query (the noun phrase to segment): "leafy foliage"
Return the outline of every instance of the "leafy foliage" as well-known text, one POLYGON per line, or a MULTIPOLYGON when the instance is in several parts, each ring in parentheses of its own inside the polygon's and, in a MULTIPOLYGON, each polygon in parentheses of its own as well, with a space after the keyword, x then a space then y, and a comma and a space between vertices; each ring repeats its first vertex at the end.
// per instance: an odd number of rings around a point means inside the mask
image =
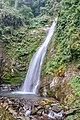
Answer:
POLYGON ((33 14, 31 8, 25 5, 20 9, 20 11, 19 12, 23 15, 25 19, 33 18, 33 14))
POLYGON ((58 4, 60 9, 58 12, 58 18, 56 32, 54 37, 54 41, 52 42, 55 42, 55 50, 52 56, 51 55, 51 59, 47 59, 48 62, 46 64, 46 68, 45 70, 46 74, 50 74, 53 75, 54 69, 58 69, 62 64, 68 65, 72 63, 73 61, 75 62, 79 60, 80 58, 80 22, 79 24, 80 18, 80 13, 79 0, 75 1, 76 0, 70 0, 66 1, 64 0, 59 3, 61 4, 58 4))
POLYGON ((3 82, 8 83, 21 83, 24 79, 26 74, 27 68, 28 70, 29 63, 31 59, 32 56, 39 45, 45 34, 45 32, 39 30, 39 33, 38 30, 29 30, 29 32, 26 28, 22 27, 21 29, 19 28, 18 30, 12 31, 14 32, 10 35, 11 34, 5 34, 5 38, 6 37, 8 38, 9 36, 9 41, 6 42, 7 41, 3 41, 5 42, 5 65, 6 64, 3 69, 4 72, 2 76, 3 82), (7 61, 7 65, 6 63, 7 61))
MULTIPOLYGON (((70 81, 69 84, 71 85, 74 92, 75 97, 74 101, 73 98, 69 97, 68 100, 68 105, 71 107, 76 107, 80 108, 80 76, 75 76, 77 77, 73 77, 70 81), (70 102, 69 101, 71 101, 71 105, 70 102), (72 103, 72 101, 73 101, 73 102, 72 103)), ((77 113, 71 116, 69 116, 68 115, 67 120, 75 118, 79 120, 80 116, 80 110, 77 112, 75 112, 77 113)))
POLYGON ((20 15, 18 11, 16 11, 13 7, 13 9, 9 7, 2 7, 4 8, 0 9, 0 21, 1 25, 0 26, 2 27, 6 26, 10 26, 14 28, 16 28, 23 25, 23 19, 21 15, 20 15))
MULTIPOLYGON (((56 48, 50 57, 49 59, 48 54, 49 50, 50 52, 51 46, 49 46, 46 58, 45 57, 46 61, 44 62, 43 71, 43 77, 45 73, 46 74, 49 74, 53 76, 53 74, 56 76, 63 76, 66 68, 66 65, 70 64, 74 61, 78 61, 80 57, 80 23, 79 25, 80 17, 79 18, 80 13, 79 0, 75 1, 76 0, 67 0, 69 1, 61 0, 55 0, 57 1, 51 0, 29 0, 21 1, 21 0, 17 2, 17 7, 15 10, 15 0, 4 0, 4 4, 3 2, 0 2, 0 12, 1 10, 0 17, 1 24, 0 31, 0 39, 6 44, 7 54, 7 59, 9 56, 10 62, 11 60, 12 53, 14 57, 14 60, 11 61, 16 61, 17 65, 14 66, 19 66, 18 64, 19 63, 20 64, 22 60, 25 64, 25 67, 21 69, 26 71, 26 67, 28 67, 28 65, 26 65, 26 62, 30 63, 29 62, 32 56, 32 53, 34 53, 40 42, 44 35, 41 33, 39 34, 43 36, 36 39, 34 43, 33 37, 34 36, 28 33, 32 31, 30 30, 39 27, 43 27, 48 24, 50 24, 51 19, 52 19, 58 15, 58 19, 57 26, 55 34, 54 39, 51 44, 55 43, 54 47, 56 48), (27 57, 25 59, 25 55, 29 57, 27 57), (23 28, 22 26, 24 26, 24 30, 23 28), (13 47, 13 51, 12 49, 13 47)), ((35 38, 36 38, 35 33, 33 33, 35 38)), ((14 64, 13 66, 11 62, 12 68, 13 68, 14 64)), ((17 69, 19 70, 20 68, 20 67, 17 69)), ((10 69, 8 72, 11 71, 10 69)))
POLYGON ((76 92, 74 93, 78 96, 76 97, 80 97, 80 76, 75 76, 77 77, 72 78, 70 82, 70 83, 75 90, 76 92))
POLYGON ((1 20, 0 20, 2 24, 3 27, 4 25, 7 26, 12 26, 14 29, 22 25, 22 21, 20 17, 19 18, 15 18, 15 16, 13 16, 10 14, 6 14, 5 16, 1 16, 1 20))

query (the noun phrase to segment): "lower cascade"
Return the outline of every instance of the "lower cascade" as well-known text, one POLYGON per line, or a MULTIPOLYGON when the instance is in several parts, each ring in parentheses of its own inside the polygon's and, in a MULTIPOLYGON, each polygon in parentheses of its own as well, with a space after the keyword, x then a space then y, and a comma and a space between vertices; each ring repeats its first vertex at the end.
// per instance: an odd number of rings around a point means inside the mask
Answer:
POLYGON ((40 83, 40 77, 42 65, 44 58, 44 57, 46 53, 47 47, 49 43, 49 42, 51 39, 55 30, 56 22, 58 20, 53 21, 53 22, 47 35, 44 42, 42 43, 33 56, 31 60, 27 74, 23 85, 21 89, 20 88, 20 93, 26 94, 24 93, 32 94, 36 94, 38 89, 37 89, 40 83))

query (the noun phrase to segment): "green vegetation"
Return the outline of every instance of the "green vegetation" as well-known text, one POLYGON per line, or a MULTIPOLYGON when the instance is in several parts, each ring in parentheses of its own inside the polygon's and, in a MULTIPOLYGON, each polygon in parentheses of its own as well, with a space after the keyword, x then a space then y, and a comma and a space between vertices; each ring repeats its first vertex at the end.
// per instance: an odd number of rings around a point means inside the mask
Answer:
MULTIPOLYGON (((78 107, 80 107, 80 76, 77 74, 74 75, 77 77, 70 76, 70 80, 71 79, 69 83, 62 82, 61 80, 65 77, 65 73, 71 66, 76 64, 75 69, 78 73, 80 69, 80 0, 0 0, 0 41, 3 45, 3 53, 0 59, 1 64, 0 71, 0 83, 8 83, 13 84, 11 83, 21 84, 25 78, 26 72, 28 69, 29 63, 34 53, 39 46, 41 42, 42 42, 46 35, 46 31, 45 33, 46 28, 51 25, 51 23, 55 17, 58 17, 58 19, 55 33, 50 44, 49 45, 42 69, 42 77, 43 81, 45 78, 49 81, 49 77, 51 81, 53 77, 58 77, 59 83, 55 89, 57 90, 53 92, 47 85, 48 92, 47 90, 47 92, 48 96, 53 97, 54 96, 55 98, 60 100, 63 104, 73 108, 78 107), (48 80, 47 76, 49 76, 48 80)), ((79 116, 80 112, 79 110, 75 115, 71 115, 67 117, 67 120, 71 120, 75 119, 79 120, 80 114, 79 116)))
MULTIPOLYGON (((76 97, 76 101, 79 101, 80 103, 79 99, 80 101, 80 76, 75 76, 77 77, 73 77, 70 81, 70 83, 75 92, 76 97)), ((78 105, 75 107, 80 107, 80 104, 75 103, 73 104, 78 105)))
POLYGON ((55 50, 53 54, 52 53, 51 58, 47 59, 46 67, 45 67, 46 69, 45 70, 46 74, 50 74, 53 75, 55 69, 59 69, 60 66, 64 65, 64 67, 71 64, 71 63, 79 61, 80 57, 80 21, 79 23, 80 19, 80 4, 79 0, 75 1, 76 0, 67 0, 69 1, 62 0, 59 5, 60 10, 58 12, 58 19, 56 31, 53 41, 55 44, 55 50))
POLYGON ((23 28, 20 29, 22 30, 18 29, 21 31, 17 31, 15 30, 12 35, 9 35, 5 34, 6 39, 7 39, 5 43, 5 53, 6 51, 5 55, 6 55, 5 59, 6 61, 4 62, 7 62, 7 66, 6 64, 3 68, 4 73, 3 74, 3 78, 4 82, 9 83, 14 83, 12 82, 20 83, 24 80, 28 66, 32 56, 39 45, 41 41, 44 37, 45 36, 45 32, 41 30, 40 29, 38 33, 38 30, 31 30, 29 31, 23 28))
MULTIPOLYGON (((43 38, 44 38, 45 34, 42 29, 47 25, 50 26, 51 20, 57 16, 58 16, 57 26, 55 34, 51 44, 50 45, 44 62, 43 68, 42 77, 46 76, 46 74, 53 76, 64 76, 64 72, 66 71, 66 66, 71 64, 72 63, 79 61, 80 55, 80 23, 79 25, 80 17, 80 5, 79 0, 75 1, 76 0, 67 0, 69 1, 61 0, 55 0, 57 1, 51 0, 30 0, 26 0, 21 3, 21 1, 15 0, 5 0, 1 0, 0 3, 0 23, 1 21, 0 30, 0 38, 3 43, 4 43, 5 49, 5 64, 7 61, 7 65, 4 65, 3 70, 1 77, 2 76, 3 81, 16 81, 15 75, 18 79, 23 79, 28 68, 29 63, 32 56, 36 49, 39 45, 43 38), (51 45, 52 43, 54 48, 49 58, 48 56, 50 53, 51 45), (11 75, 12 77, 13 80, 11 80, 11 75), (24 71, 24 75, 23 73, 22 71, 24 71), (20 71, 20 75, 18 74, 20 71)), ((77 67, 79 70, 79 65, 77 67)))
POLYGON ((66 95, 64 99, 64 103, 68 104, 66 105, 73 108, 77 107, 75 108, 80 108, 80 75, 77 76, 73 77, 70 81, 69 79, 69 83, 66 83, 68 84, 64 87, 68 87, 67 86, 70 88, 67 88, 72 90, 69 90, 68 94, 66 95))
MULTIPOLYGON (((75 76, 77 77, 74 77, 70 80, 69 84, 71 85, 74 92, 73 96, 75 97, 70 98, 72 97, 69 97, 67 102, 68 106, 73 107, 71 108, 76 108, 74 107, 79 108, 80 108, 80 76, 75 76)), ((73 120, 73 118, 77 118, 75 119, 79 120, 80 116, 80 110, 75 113, 73 114, 75 115, 71 115, 67 117, 67 120, 73 120)))
MULTIPOLYGON (((46 25, 49 25, 49 27, 51 22, 51 18, 47 13, 45 14, 40 14, 40 8, 43 7, 48 10, 51 9, 51 4, 50 7, 47 6, 47 9, 46 6, 48 1, 33 1, 35 0, 30 1, 26 1, 22 3, 20 2, 22 1, 14 0, 5 0, 1 0, 0 3, 0 23, 1 21, 0 28, 0 39, 3 43, 4 48, 4 52, 3 61, 1 61, 1 67, 2 65, 0 77, 1 79, 0 83, 22 83, 22 82, 24 79, 32 56, 36 50, 39 46, 46 34, 44 30, 43 30, 46 25), (36 16, 38 17, 33 17, 36 16), (40 16, 37 16, 38 15, 40 16)), ((50 1, 49 5, 50 4, 52 3, 50 1)))

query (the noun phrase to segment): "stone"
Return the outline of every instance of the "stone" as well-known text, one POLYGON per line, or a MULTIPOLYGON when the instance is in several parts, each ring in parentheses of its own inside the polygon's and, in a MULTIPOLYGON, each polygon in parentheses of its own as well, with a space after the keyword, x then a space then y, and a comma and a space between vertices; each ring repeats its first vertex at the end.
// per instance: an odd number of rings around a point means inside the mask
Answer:
POLYGON ((44 110, 45 109, 39 109, 41 110, 37 111, 37 115, 41 116, 44 110))
POLYGON ((48 115, 48 117, 54 120, 62 120, 63 114, 63 109, 61 112, 57 113, 51 110, 48 115))
POLYGON ((6 109, 1 106, 0 107, 0 120, 16 120, 9 112, 5 110, 6 109))
POLYGON ((25 116, 29 117, 31 113, 31 110, 27 110, 25 114, 25 116))
POLYGON ((8 104, 11 105, 12 105, 12 100, 11 102, 8 98, 8 104))
POLYGON ((49 120, 48 115, 47 114, 43 114, 43 116, 42 120, 49 120))
POLYGON ((52 101, 54 100, 49 99, 45 98, 47 99, 42 100, 40 103, 40 105, 49 105, 54 102, 52 101))
POLYGON ((61 120, 63 116, 63 109, 62 111, 58 113, 54 112, 52 113, 54 113, 54 117, 59 120, 61 120))
POLYGON ((43 96, 46 97, 47 96, 47 92, 46 85, 43 89, 43 96))
POLYGON ((37 115, 38 113, 41 114, 42 112, 43 110, 44 112, 44 107, 43 106, 39 106, 36 108, 32 109, 31 114, 33 115, 37 115))
POLYGON ((10 112, 13 116, 17 116, 17 112, 14 112, 16 111, 11 108, 8 108, 9 114, 10 112))
POLYGON ((47 105, 45 106, 47 110, 48 109, 50 108, 50 105, 47 105))
POLYGON ((58 77, 54 77, 50 85, 50 88, 54 88, 53 87, 55 88, 55 86, 58 82, 58 77))
POLYGON ((47 99, 43 98, 42 99, 35 101, 30 101, 20 98, 15 98, 1 97, 0 100, 0 105, 5 107, 3 108, 5 109, 8 105, 8 108, 6 110, 17 120, 17 119, 22 120, 30 120, 28 119, 33 120, 49 120, 53 119, 49 117, 48 116, 51 110, 53 114, 52 116, 52 118, 55 114, 56 118, 60 118, 60 117, 62 114, 60 110, 62 109, 60 105, 57 101, 54 100, 56 99, 50 98, 45 98, 47 99))
POLYGON ((17 84, 1 84, 0 86, 0 90, 1 92, 5 92, 7 91, 10 92, 8 91, 18 90, 20 86, 19 84, 15 85, 17 84))
POLYGON ((4 107, 8 106, 8 103, 5 102, 1 105, 4 107))
POLYGON ((62 109, 62 107, 58 104, 51 104, 51 107, 52 111, 56 112, 57 113, 61 111, 62 109))

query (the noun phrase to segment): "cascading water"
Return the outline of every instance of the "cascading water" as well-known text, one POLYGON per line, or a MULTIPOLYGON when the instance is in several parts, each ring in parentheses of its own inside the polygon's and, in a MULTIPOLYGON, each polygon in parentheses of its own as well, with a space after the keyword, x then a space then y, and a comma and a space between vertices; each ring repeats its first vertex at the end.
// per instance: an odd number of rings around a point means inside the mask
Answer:
POLYGON ((47 35, 44 42, 40 46, 37 50, 35 54, 33 56, 31 60, 27 74, 23 85, 20 91, 21 92, 24 94, 26 93, 31 94, 36 94, 38 86, 39 86, 40 81, 40 77, 41 69, 43 61, 47 48, 49 41, 50 41, 55 30, 56 22, 58 20, 53 21, 53 22, 47 35))

